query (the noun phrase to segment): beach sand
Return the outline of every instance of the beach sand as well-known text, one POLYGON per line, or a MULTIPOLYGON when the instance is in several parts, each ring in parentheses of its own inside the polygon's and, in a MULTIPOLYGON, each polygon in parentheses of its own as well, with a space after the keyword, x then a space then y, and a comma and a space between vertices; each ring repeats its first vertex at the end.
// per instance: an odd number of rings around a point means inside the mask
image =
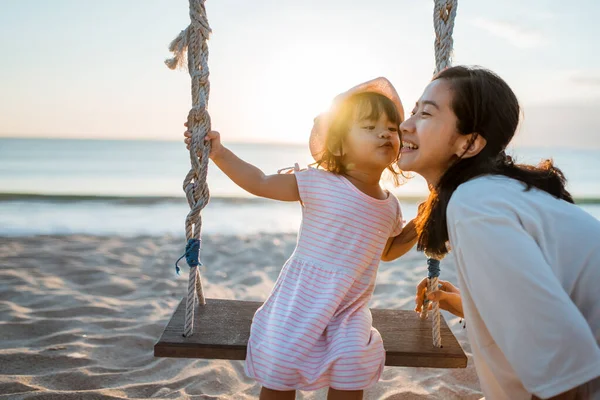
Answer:
MULTIPOLYGON (((142 398, 189 399, 256 399, 260 387, 244 374, 243 361, 163 359, 153 357, 153 346, 185 291, 187 275, 185 266, 181 278, 175 275, 174 262, 182 252, 184 241, 181 237, 103 237, 75 235, 71 236, 37 236, 21 238, 0 238, 0 399, 137 399, 142 398)), ((247 236, 210 235, 203 238, 202 274, 206 297, 265 300, 283 264, 295 246, 295 235, 256 234, 247 236)), ((365 393, 365 399, 478 399, 482 397, 464 331, 456 318, 443 313, 470 358, 467 369, 386 368, 380 382, 365 393)), ((423 254, 413 251, 395 262, 381 264, 377 286, 372 302, 373 307, 410 309, 414 307, 414 286, 427 273, 423 254)), ((456 282, 455 270, 449 259, 442 263, 442 278, 456 282)), ((300 392, 297 399, 325 399, 326 391, 300 392)))

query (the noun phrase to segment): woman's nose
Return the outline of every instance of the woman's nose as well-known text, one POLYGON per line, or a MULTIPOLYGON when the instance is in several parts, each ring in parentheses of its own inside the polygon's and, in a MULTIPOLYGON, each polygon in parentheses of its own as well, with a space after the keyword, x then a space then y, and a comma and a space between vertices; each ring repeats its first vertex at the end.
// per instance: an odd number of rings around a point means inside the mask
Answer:
POLYGON ((408 132, 412 132, 414 129, 415 124, 414 126, 413 118, 411 117, 407 119, 400 124, 400 132, 403 133, 408 132))

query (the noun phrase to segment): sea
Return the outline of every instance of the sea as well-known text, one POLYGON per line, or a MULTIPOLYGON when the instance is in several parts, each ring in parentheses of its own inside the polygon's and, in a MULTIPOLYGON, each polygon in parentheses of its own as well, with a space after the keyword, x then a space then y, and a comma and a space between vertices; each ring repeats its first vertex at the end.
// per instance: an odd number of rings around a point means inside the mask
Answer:
MULTIPOLYGON (((184 235, 184 222, 189 209, 182 187, 183 180, 190 168, 190 156, 182 142, 169 141, 119 140, 20 139, 0 138, 0 236, 61 235, 79 234, 132 236, 145 235, 184 235)), ((302 217, 299 203, 281 202, 257 198, 239 188, 211 163, 207 178, 212 199, 203 211, 202 234, 226 234, 243 235, 259 233, 297 232, 302 217)), ((508 151, 520 162, 538 163, 542 158, 552 158, 568 178, 568 188, 585 211, 600 219, 600 149, 542 148, 512 148, 508 151)), ((312 162, 307 145, 263 143, 234 143, 227 146, 242 158, 259 167, 266 173, 276 173, 279 169, 295 165, 305 166, 312 162)), ((420 176, 408 176, 400 187, 393 187, 391 182, 383 182, 401 201, 404 217, 408 220, 416 215, 416 205, 427 196, 427 186, 420 176)))

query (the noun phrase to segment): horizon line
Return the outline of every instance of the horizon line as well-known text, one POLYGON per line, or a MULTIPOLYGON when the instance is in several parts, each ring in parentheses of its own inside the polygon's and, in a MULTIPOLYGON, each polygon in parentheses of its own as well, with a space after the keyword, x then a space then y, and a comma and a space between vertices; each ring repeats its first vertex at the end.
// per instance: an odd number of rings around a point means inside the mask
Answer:
MULTIPOLYGON (((97 137, 73 137, 57 136, 53 137, 33 136, 27 136, 23 137, 15 136, 2 136, 0 133, 0 140, 6 139, 13 140, 62 140, 66 141, 70 140, 75 141, 104 141, 133 142, 131 141, 140 142, 179 142, 183 143, 183 134, 180 139, 147 137, 139 138, 126 137, 122 138, 114 137, 103 138, 97 137)), ((292 141, 288 142, 280 141, 275 141, 259 140, 253 141, 234 139, 227 142, 228 143, 241 144, 253 144, 276 145, 282 145, 303 146, 305 142, 292 141)))
MULTIPOLYGON (((113 137, 106 138, 92 137, 85 138, 83 137, 71 137, 57 136, 53 137, 33 136, 20 137, 18 136, 3 136, 0 133, 0 140, 6 139, 9 140, 41 140, 74 141, 104 141, 127 142, 184 142, 180 139, 148 137, 138 138, 127 137, 123 138, 113 137)), ((279 141, 255 140, 255 141, 240 139, 233 139, 226 142, 232 144, 270 145, 272 146, 277 145, 293 146, 298 147, 308 145, 306 142, 292 141, 287 142, 279 141)), ((553 149, 564 148, 565 146, 538 144, 517 144, 513 145, 509 145, 509 148, 526 149, 553 149)), ((583 144, 566 148, 573 150, 600 150, 600 146, 592 146, 583 144)))

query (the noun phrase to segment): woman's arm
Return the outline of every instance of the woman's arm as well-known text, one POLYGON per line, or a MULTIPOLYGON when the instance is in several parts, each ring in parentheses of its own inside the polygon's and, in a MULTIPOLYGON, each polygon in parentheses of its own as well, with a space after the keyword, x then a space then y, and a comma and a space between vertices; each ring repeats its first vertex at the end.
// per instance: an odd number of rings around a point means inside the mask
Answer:
POLYGON ((414 220, 410 220, 403 228, 399 235, 388 239, 381 257, 381 261, 391 261, 400 257, 409 251, 416 243, 418 238, 415 227, 414 220))

